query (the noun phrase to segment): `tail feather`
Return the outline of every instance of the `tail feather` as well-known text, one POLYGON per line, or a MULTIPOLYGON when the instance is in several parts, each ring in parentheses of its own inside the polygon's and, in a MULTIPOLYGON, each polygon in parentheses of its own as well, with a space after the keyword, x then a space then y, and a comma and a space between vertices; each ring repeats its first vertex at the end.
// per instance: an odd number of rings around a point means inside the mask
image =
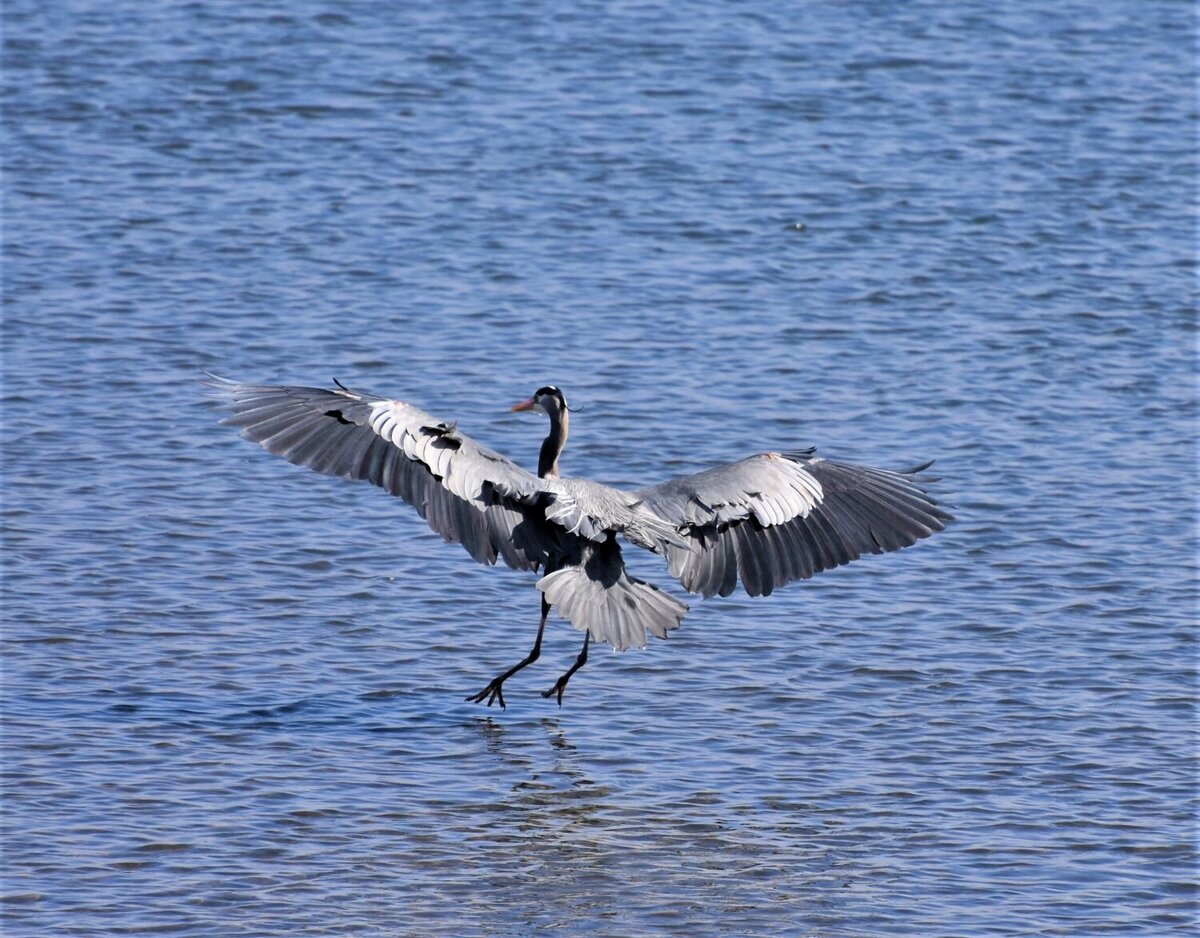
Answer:
POLYGON ((606 641, 618 650, 646 646, 648 633, 666 639, 668 632, 678 628, 688 609, 686 604, 650 584, 628 575, 624 568, 619 549, 612 541, 587 552, 581 564, 561 568, 544 576, 537 584, 548 602, 578 630, 587 631, 594 641, 606 641))

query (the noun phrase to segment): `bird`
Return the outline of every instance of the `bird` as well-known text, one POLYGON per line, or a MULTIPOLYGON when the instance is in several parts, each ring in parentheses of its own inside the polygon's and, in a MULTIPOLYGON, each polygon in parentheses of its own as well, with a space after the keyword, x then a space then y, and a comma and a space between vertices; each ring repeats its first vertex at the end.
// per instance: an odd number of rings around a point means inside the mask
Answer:
POLYGON ((576 661, 541 696, 561 702, 569 680, 587 662, 590 643, 605 642, 617 650, 646 646, 649 636, 663 639, 680 626, 689 605, 626 571, 619 539, 662 556, 685 591, 705 597, 729 596, 739 583, 750 596, 769 596, 775 589, 869 554, 896 551, 942 530, 954 518, 922 487, 935 480, 920 475, 932 462, 897 472, 823 458, 813 449, 770 451, 631 491, 561 474, 560 466, 573 412, 560 388, 546 384, 510 409, 546 416, 550 430, 540 448, 536 474, 408 402, 353 390, 334 379, 335 388, 244 384, 206 373, 205 382, 232 413, 222 420, 268 452, 319 473, 372 483, 411 505, 442 539, 460 544, 478 563, 540 573, 541 615, 531 652, 465 700, 506 708, 502 687, 511 676, 537 661, 551 608, 584 634, 576 661))

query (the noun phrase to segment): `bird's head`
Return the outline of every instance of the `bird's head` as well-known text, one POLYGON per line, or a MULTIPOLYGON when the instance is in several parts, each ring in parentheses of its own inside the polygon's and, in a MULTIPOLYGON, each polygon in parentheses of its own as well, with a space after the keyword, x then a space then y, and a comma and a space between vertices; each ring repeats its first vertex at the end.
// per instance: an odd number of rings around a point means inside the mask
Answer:
POLYGON ((540 388, 528 399, 516 404, 512 407, 512 411, 531 411, 544 414, 556 418, 560 417, 565 411, 569 410, 562 392, 555 386, 545 386, 540 388))

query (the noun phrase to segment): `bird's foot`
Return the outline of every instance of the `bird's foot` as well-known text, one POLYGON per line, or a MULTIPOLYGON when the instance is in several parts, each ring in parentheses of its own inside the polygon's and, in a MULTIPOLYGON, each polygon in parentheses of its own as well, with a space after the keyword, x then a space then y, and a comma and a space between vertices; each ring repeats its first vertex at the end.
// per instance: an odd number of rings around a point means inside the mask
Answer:
POLYGON ((566 689, 566 676, 564 673, 563 677, 554 682, 554 686, 550 690, 541 692, 541 696, 548 698, 553 694, 558 696, 558 705, 563 706, 563 693, 566 689))
POLYGON ((536 661, 540 653, 540 646, 541 632, 539 631, 538 641, 527 657, 513 667, 498 675, 479 693, 464 699, 469 702, 482 703, 486 699, 488 708, 497 701, 502 709, 506 709, 502 688, 503 683, 510 677, 528 665, 536 661))
POLYGON ((502 691, 502 685, 504 680, 507 675, 503 677, 495 678, 479 693, 465 698, 466 702, 483 703, 486 697, 488 707, 491 707, 494 702, 498 702, 502 709, 506 709, 505 703, 502 691))
POLYGON ((563 695, 568 681, 572 672, 568 672, 560 676, 554 685, 549 689, 542 692, 543 698, 550 698, 552 695, 556 695, 557 703, 561 708, 563 695))

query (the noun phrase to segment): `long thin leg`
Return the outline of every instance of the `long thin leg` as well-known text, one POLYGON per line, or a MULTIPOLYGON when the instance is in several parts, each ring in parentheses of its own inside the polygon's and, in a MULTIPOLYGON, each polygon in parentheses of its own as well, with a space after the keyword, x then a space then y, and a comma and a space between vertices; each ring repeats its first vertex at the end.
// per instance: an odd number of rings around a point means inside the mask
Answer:
POLYGON ((590 638, 590 633, 585 631, 585 637, 582 649, 575 662, 556 682, 550 689, 542 693, 543 698, 548 698, 553 694, 557 694, 557 703, 561 707, 563 694, 567 684, 572 675, 586 663, 590 638))
POLYGON ((540 647, 549 612, 551 607, 543 594, 541 602, 542 607, 540 624, 535 642, 529 654, 519 663, 496 677, 480 693, 464 698, 469 702, 483 702, 487 697, 487 707, 491 706, 493 702, 498 702, 502 709, 506 709, 502 691, 502 683, 518 671, 537 660, 540 654, 540 647))

